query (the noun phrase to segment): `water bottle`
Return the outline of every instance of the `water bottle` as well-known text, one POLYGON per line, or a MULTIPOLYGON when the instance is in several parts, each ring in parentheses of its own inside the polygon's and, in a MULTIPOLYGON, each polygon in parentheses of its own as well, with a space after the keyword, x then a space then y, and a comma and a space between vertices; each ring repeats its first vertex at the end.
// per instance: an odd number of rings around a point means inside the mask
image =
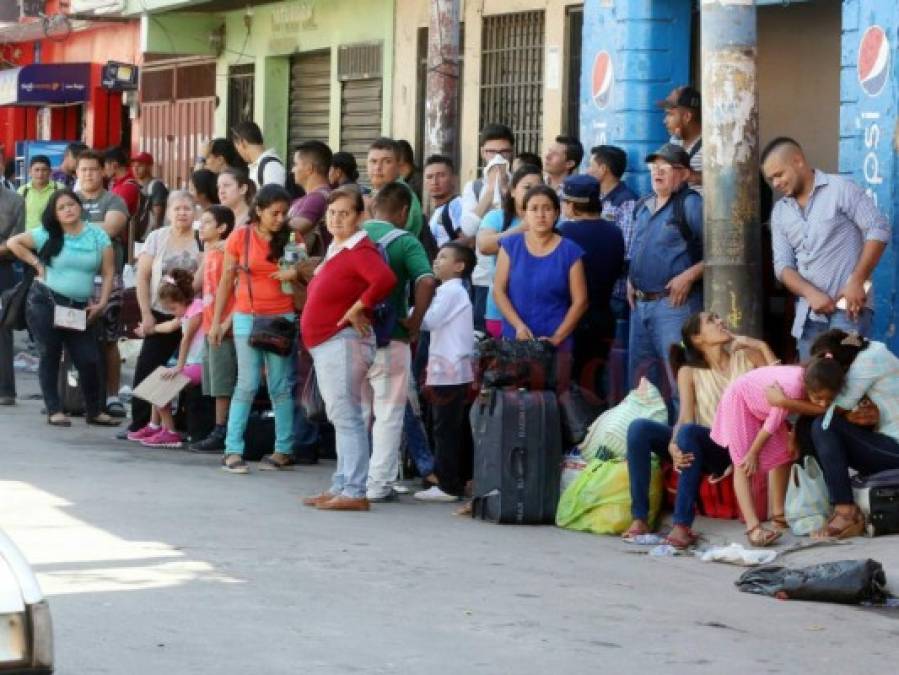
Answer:
MULTIPOLYGON (((284 253, 282 257, 279 261, 279 269, 283 271, 293 268, 299 261, 307 258, 305 244, 297 244, 291 240, 285 247, 284 253)), ((282 281, 281 286, 282 292, 289 295, 293 293, 292 283, 289 281, 282 281)))

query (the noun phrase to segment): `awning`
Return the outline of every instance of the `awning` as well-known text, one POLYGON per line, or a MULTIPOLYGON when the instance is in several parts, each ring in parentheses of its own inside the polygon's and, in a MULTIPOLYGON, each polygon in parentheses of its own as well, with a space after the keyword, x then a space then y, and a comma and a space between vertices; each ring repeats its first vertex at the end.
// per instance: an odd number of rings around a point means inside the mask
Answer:
POLYGON ((0 106, 16 105, 25 106, 42 106, 65 105, 88 101, 91 69, 90 63, 41 63, 0 71, 0 106))

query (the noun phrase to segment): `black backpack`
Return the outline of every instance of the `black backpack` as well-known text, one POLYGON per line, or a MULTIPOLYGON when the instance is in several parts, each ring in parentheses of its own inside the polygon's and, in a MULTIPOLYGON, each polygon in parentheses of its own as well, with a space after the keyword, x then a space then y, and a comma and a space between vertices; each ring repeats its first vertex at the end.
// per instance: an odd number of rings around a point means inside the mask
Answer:
MULTIPOLYGON (((283 162, 277 157, 269 155, 262 158, 257 169, 257 174, 256 181, 259 188, 265 186, 264 177, 265 167, 271 162, 275 162, 283 166, 283 162)), ((288 191, 292 199, 296 199, 300 197, 304 196, 304 191, 295 182, 291 173, 285 169, 285 183, 283 187, 288 191)))
MULTIPOLYGON (((703 243, 701 238, 694 235, 686 220, 684 204, 687 196, 691 194, 700 196, 695 190, 685 186, 671 195, 672 206, 673 210, 670 222, 676 227, 687 245, 687 250, 693 265, 703 260, 703 243)), ((650 194, 638 200, 635 205, 633 213, 635 218, 639 211, 654 194, 650 194)))

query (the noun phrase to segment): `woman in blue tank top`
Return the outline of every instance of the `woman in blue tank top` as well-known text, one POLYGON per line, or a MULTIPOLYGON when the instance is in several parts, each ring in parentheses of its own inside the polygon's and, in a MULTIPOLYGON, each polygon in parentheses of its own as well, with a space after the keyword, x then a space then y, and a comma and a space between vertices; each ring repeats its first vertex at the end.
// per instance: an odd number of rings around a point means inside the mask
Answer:
POLYGON ((523 231, 504 238, 498 255, 494 283, 494 299, 503 316, 503 337, 507 339, 545 339, 563 351, 570 351, 572 344, 571 335, 588 306, 588 301, 582 257, 585 253, 576 243, 560 236, 554 229, 560 214, 560 204, 556 191, 545 185, 537 185, 528 192, 524 200, 524 218, 523 231))

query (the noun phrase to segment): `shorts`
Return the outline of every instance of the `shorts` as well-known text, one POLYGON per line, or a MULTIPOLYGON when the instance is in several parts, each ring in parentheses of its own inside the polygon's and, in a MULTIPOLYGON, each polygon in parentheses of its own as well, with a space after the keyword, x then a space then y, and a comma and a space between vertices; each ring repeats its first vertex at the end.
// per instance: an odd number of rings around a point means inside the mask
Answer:
POLYGON ((223 339, 220 345, 216 347, 209 344, 207 338, 203 356, 202 386, 204 395, 215 397, 231 397, 235 389, 237 377, 237 357, 233 338, 228 337, 223 339))
MULTIPOLYGON (((123 336, 124 328, 122 311, 123 285, 121 274, 115 274, 113 278, 112 288, 107 305, 103 313, 97 320, 95 326, 96 335, 99 342, 108 343, 116 342, 123 336)), ((102 284, 102 277, 96 277, 91 302, 98 301, 102 284)))

